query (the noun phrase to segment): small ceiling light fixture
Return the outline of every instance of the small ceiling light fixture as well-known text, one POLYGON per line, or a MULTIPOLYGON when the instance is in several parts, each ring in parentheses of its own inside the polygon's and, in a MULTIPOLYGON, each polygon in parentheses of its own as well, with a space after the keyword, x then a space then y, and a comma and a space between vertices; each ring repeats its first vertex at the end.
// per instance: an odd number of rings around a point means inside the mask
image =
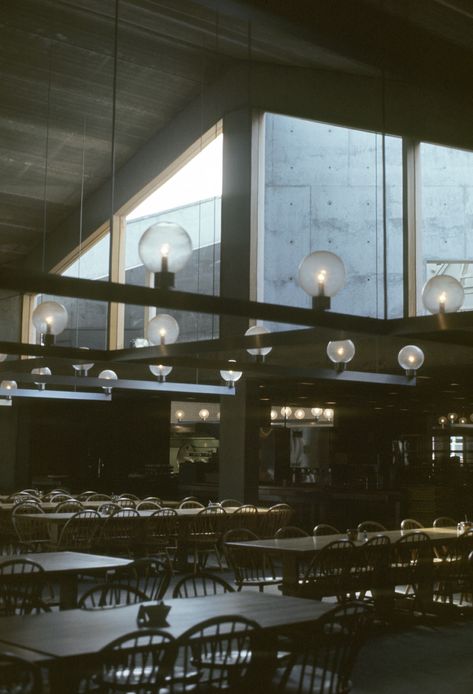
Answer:
POLYGON ((285 419, 289 418, 292 414, 292 409, 288 406, 283 406, 280 411, 282 417, 285 419))
POLYGON ((315 251, 304 257, 299 266, 298 273, 298 281, 299 285, 308 295, 313 297, 313 308, 316 310, 325 310, 330 308, 330 299, 344 286, 346 279, 346 274, 344 265, 341 259, 333 253, 328 251, 315 251))
MULTIPOLYGON (((113 370, 107 369, 100 372, 98 376, 99 379, 103 379, 111 381, 119 379, 117 375, 113 370)), ((112 391, 112 386, 102 386, 103 390, 107 395, 111 395, 112 391)))
POLYGON ((139 242, 138 251, 141 260, 148 271, 154 273, 155 279, 155 288, 168 289, 173 287, 175 273, 182 269, 188 262, 192 254, 192 242, 188 233, 179 225, 173 222, 163 221, 152 225, 144 232, 139 242))
POLYGON ((335 364, 335 368, 337 372, 341 372, 345 370, 346 366, 353 358, 355 354, 355 345, 351 340, 347 339, 348 340, 330 341, 327 345, 326 352, 330 360, 335 364))
POLYGON ((458 414, 454 412, 450 412, 447 416, 450 424, 454 424, 458 418, 458 414))
POLYGON ((297 408, 294 413, 294 417, 299 420, 301 420, 305 418, 305 410, 302 408, 297 408))
POLYGON ((311 413, 316 420, 317 420, 322 416, 323 412, 323 408, 317 407, 311 408, 311 413))
MULTIPOLYGON (((50 376, 52 372, 51 371, 48 367, 42 367, 38 368, 35 368, 31 370, 31 374, 35 375, 44 376, 50 376)), ((39 382, 35 381, 35 385, 37 386, 39 390, 45 390, 46 384, 43 382, 39 382)))
POLYGON ((414 345, 406 345, 398 352, 398 363, 405 371, 407 378, 414 378, 418 369, 424 364, 424 354, 421 348, 414 345))
MULTIPOLYGON (((0 384, 0 389, 2 389, 6 391, 13 391, 17 389, 17 382, 13 380, 3 380, 0 384)), ((7 392, 6 397, 7 400, 11 400, 11 394, 10 396, 7 392)))
POLYGON ((463 416, 459 418, 459 424, 460 424, 464 425, 468 423, 468 419, 465 417, 463 416))
POLYGON ((177 411, 176 409, 175 415, 178 422, 181 422, 185 415, 185 413, 182 409, 178 409, 177 411))
POLYGON ((270 414, 271 420, 273 421, 277 419, 278 417, 278 413, 276 409, 272 408, 270 414))
MULTIPOLYGON (((220 370, 220 374, 222 379, 224 380, 228 387, 233 388, 235 384, 242 376, 242 372, 230 369, 228 370, 220 370)), ((230 359, 228 364, 236 363, 236 360, 230 359)))
POLYGON ((334 418, 334 410, 331 408, 327 408, 323 410, 323 416, 327 421, 332 422, 334 418))
POLYGON ((60 303, 53 301, 47 301, 39 304, 33 312, 32 317, 33 324, 37 331, 41 336, 42 344, 46 346, 54 345, 55 340, 55 336, 59 335, 67 327, 68 315, 66 308, 60 303))
MULTIPOLYGON (((72 365, 74 370, 76 371, 78 376, 84 377, 87 376, 87 372, 94 366, 94 363, 90 363, 82 362, 83 363, 74 364, 72 365)), ((85 350, 89 350, 89 347, 83 346, 79 348, 85 350)))
POLYGON ((168 375, 172 372, 173 368, 172 366, 158 365, 149 365, 149 369, 152 374, 158 378, 159 382, 165 382, 168 375))
POLYGON ((209 418, 210 414, 209 410, 205 408, 202 408, 198 413, 200 419, 205 422, 208 418, 209 418))
MULTIPOLYGON (((256 357, 256 361, 263 362, 266 356, 272 351, 272 346, 266 347, 247 348, 247 351, 249 354, 256 357)), ((256 325, 251 327, 245 332, 245 336, 254 336, 270 334, 269 330, 263 326, 256 325)))
POLYGON ((161 345, 172 344, 177 341, 179 334, 179 325, 175 318, 168 314, 157 314, 148 324, 148 338, 152 345, 161 345))
POLYGON ((438 421, 439 425, 443 428, 448 424, 448 420, 447 417, 443 416, 438 417, 438 421))
POLYGON ((464 290, 462 284, 455 278, 449 275, 438 275, 428 280, 424 286, 422 292, 422 300, 424 306, 431 314, 453 312, 458 311, 462 306, 464 299, 464 290))

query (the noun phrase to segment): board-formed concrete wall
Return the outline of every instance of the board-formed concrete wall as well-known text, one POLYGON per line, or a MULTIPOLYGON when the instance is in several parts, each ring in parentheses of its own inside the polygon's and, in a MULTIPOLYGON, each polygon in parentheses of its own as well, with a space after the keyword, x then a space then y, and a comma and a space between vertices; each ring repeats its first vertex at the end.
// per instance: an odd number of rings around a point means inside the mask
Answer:
MULTIPOLYGON (((380 317, 384 316, 383 261, 383 196, 382 139, 379 135, 285 116, 267 114, 265 120, 265 195, 264 258, 264 301, 299 306, 310 306, 310 300, 296 282, 299 263, 306 254, 316 250, 329 250, 340 256, 344 261, 347 273, 347 285, 332 301, 333 311, 380 317)), ((388 317, 402 316, 402 143, 400 138, 386 137, 386 190, 388 281, 388 317)))

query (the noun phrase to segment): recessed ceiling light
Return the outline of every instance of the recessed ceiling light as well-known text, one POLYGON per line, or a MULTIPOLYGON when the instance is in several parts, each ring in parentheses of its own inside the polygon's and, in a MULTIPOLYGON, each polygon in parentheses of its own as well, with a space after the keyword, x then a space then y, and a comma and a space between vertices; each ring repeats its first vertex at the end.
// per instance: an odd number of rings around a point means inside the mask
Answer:
POLYGON ((331 405, 335 405, 336 403, 336 401, 326 401, 326 404, 331 405))
POLYGON ((453 386, 459 386, 459 384, 455 382, 451 382, 450 385, 453 386))

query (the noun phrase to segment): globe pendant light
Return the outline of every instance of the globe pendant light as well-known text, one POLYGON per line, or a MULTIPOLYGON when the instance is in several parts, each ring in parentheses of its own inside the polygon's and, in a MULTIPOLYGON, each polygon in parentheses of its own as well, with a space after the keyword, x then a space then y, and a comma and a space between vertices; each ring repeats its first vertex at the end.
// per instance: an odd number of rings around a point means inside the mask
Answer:
POLYGON ((55 337, 62 332, 67 327, 68 315, 66 308, 60 303, 53 301, 46 301, 38 305, 35 309, 32 315, 32 322, 37 331, 41 335, 42 343, 46 346, 54 345, 55 337))
POLYGON ((421 348, 414 345, 406 345, 398 352, 398 363, 405 371, 406 375, 410 378, 415 377, 417 370, 424 364, 424 354, 421 348))
POLYGON ((177 410, 176 410, 175 414, 177 421, 178 422, 180 423, 184 417, 185 416, 185 412, 183 410, 179 409, 177 410))
POLYGON ((309 295, 313 297, 313 308, 316 310, 324 310, 330 308, 330 298, 335 295, 344 286, 346 279, 345 267, 341 259, 333 253, 328 251, 316 251, 304 257, 300 264, 298 271, 298 282, 300 287, 309 295))
POLYGON ((165 382, 167 376, 172 372, 173 368, 172 366, 156 365, 149 365, 149 369, 152 374, 157 377, 160 382, 165 382))
POLYGON ((305 410, 302 408, 297 408, 294 413, 294 415, 296 419, 301 420, 305 418, 305 410))
POLYGON ((175 318, 168 314, 157 314, 148 324, 148 338, 152 345, 162 345, 175 343, 179 335, 179 325, 175 318))
POLYGON ((272 421, 276 420, 278 417, 278 413, 276 409, 272 408, 270 412, 270 417, 272 421))
POLYGON ((355 344, 350 340, 341 340, 337 341, 330 341, 327 345, 326 351, 329 358, 335 365, 337 372, 341 372, 346 368, 346 364, 352 360, 355 354, 355 344))
MULTIPOLYGON (((35 368, 31 370, 31 374, 36 375, 40 375, 47 376, 51 375, 51 370, 47 367, 43 367, 39 368, 35 368)), ((43 382, 36 382, 35 380, 35 385, 37 385, 39 390, 45 390, 46 384, 43 382)))
MULTIPOLYGON (((272 346, 266 347, 248 348, 247 351, 249 354, 256 357, 256 361, 263 362, 265 357, 272 351, 272 346)), ((269 330, 263 326, 256 325, 251 327, 245 332, 245 336, 253 336, 271 334, 269 330)))
POLYGON ((449 275, 438 275, 427 281, 422 290, 422 299, 424 307, 432 314, 450 312, 454 312, 460 309, 464 300, 464 290, 462 284, 455 278, 449 275))
MULTIPOLYGON (((13 380, 2 380, 0 384, 0 389, 3 389, 9 391, 13 391, 17 389, 17 382, 13 380)), ((7 394, 9 395, 6 396, 7 400, 11 400, 11 395, 7 394)))
MULTIPOLYGON (((235 383, 240 379, 242 375, 242 371, 237 371, 230 369, 226 370, 220 370, 221 377, 230 388, 234 387, 235 383)), ((236 360, 230 359, 228 364, 235 363, 236 360)))
POLYGON ((289 418, 292 414, 292 409, 288 406, 283 406, 280 411, 282 417, 285 419, 289 418))
POLYGON ((332 422, 334 417, 334 410, 331 408, 327 408, 323 410, 323 416, 327 421, 332 422))
POLYGON ((204 408, 202 408, 198 413, 200 419, 205 422, 208 418, 210 415, 210 413, 208 409, 204 408))
POLYGON ((139 242, 138 251, 141 260, 148 271, 154 273, 156 288, 166 289, 174 287, 174 275, 186 265, 192 254, 192 242, 188 233, 179 225, 172 222, 162 221, 152 225, 144 232, 139 242))
MULTIPOLYGON (((94 363, 87 363, 83 362, 83 363, 74 364, 72 365, 74 370, 76 371, 78 376, 87 376, 87 372, 94 366, 94 363)), ((79 349, 85 350, 89 350, 89 347, 83 346, 79 349)))
POLYGON ((313 407, 315 408, 311 408, 311 413, 316 420, 317 420, 322 416, 323 412, 323 408, 317 407, 313 407))
MULTIPOLYGON (((103 379, 113 381, 113 380, 117 380, 118 378, 117 374, 112 370, 107 369, 102 371, 101 371, 98 376, 99 379, 103 379)), ((110 395, 112 391, 112 386, 102 386, 102 387, 104 391, 107 395, 110 395)))

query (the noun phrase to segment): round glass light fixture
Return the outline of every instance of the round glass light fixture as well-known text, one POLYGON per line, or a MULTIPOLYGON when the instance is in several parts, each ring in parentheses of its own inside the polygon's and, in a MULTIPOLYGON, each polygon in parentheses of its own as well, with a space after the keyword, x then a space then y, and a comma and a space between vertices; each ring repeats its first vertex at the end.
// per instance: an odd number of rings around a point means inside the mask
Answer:
POLYGON ((68 314, 66 308, 60 303, 53 301, 47 301, 39 304, 32 313, 32 322, 38 333, 42 335, 44 345, 50 345, 54 344, 54 337, 61 333, 66 328, 68 320, 68 314))
POLYGON ((341 259, 333 253, 328 251, 315 251, 304 257, 299 266, 298 273, 298 281, 299 285, 308 295, 313 297, 313 307, 320 310, 330 308, 330 297, 335 296, 340 289, 344 286, 346 279, 346 274, 344 265, 341 259))
MULTIPOLYGON (((271 334, 269 330, 263 326, 256 325, 247 329, 244 336, 253 336, 271 334)), ((247 351, 250 355, 258 357, 263 358, 269 354, 272 350, 272 346, 266 347, 248 348, 247 351)))
POLYGON ((289 418, 292 414, 292 409, 288 406, 283 406, 280 411, 282 417, 287 418, 289 418))
POLYGON ((148 338, 152 345, 162 345, 175 343, 179 335, 179 325, 175 318, 168 314, 157 314, 148 324, 148 338))
MULTIPOLYGON (((108 369, 101 371, 98 376, 99 379, 103 379, 113 381, 113 380, 117 380, 118 378, 117 374, 112 370, 108 369)), ((102 386, 103 389, 106 394, 111 394, 112 390, 112 386, 102 386)))
POLYGON ((294 413, 294 417, 299 420, 301 420, 305 418, 305 410, 302 408, 297 408, 294 413))
POLYGON ((347 339, 348 340, 330 341, 327 345, 326 351, 329 358, 336 366, 338 370, 343 370, 348 362, 352 360, 355 354, 355 345, 351 340, 347 339))
MULTIPOLYGON (((84 362, 84 363, 77 364, 73 364, 73 369, 77 371, 79 376, 86 376, 88 371, 94 366, 94 363, 88 363, 84 362)), ((89 350, 90 348, 85 346, 81 346, 80 349, 85 350, 89 350)))
MULTIPOLYGON (((52 374, 51 370, 47 367, 39 367, 31 370, 31 374, 34 375, 44 376, 48 376, 52 374)), ((35 381, 35 385, 38 386, 39 391, 40 390, 45 390, 46 384, 43 382, 39 382, 35 381)))
POLYGON ((276 409, 272 408, 270 414, 271 420, 273 421, 277 419, 278 417, 278 413, 276 409))
POLYGON ((178 422, 181 422, 185 415, 185 412, 181 409, 179 409, 175 411, 175 415, 178 422))
POLYGON ((414 345, 406 345, 398 352, 398 363, 405 371, 407 376, 412 377, 416 376, 416 371, 424 364, 424 354, 421 348, 414 345))
POLYGON ((424 307, 432 314, 450 312, 454 312, 460 309, 464 300, 464 290, 462 284, 455 278, 449 275, 437 275, 426 282, 422 291, 422 299, 424 307))
POLYGON ((438 419, 438 423, 443 427, 447 425, 448 421, 447 417, 443 416, 440 416, 438 419))
POLYGON ((158 365, 149 365, 149 371, 161 381, 159 382, 164 382, 167 376, 172 372, 173 368, 172 366, 158 365))
POLYGON ((319 418, 323 413, 323 408, 317 407, 311 408, 311 413, 315 418, 319 418))
POLYGON ((200 419, 205 422, 208 418, 209 418, 210 414, 209 410, 205 408, 202 408, 198 413, 200 419))
MULTIPOLYGON (((8 391, 12 391, 17 389, 17 382, 13 380, 2 380, 0 384, 0 389, 4 389, 8 391)), ((6 398, 7 400, 11 400, 11 395, 7 395, 6 398)))
POLYGON ((139 242, 138 251, 141 260, 148 271, 155 273, 155 286, 162 288, 172 287, 174 283, 174 274, 183 268, 189 260, 192 254, 192 242, 188 233, 179 225, 173 222, 163 221, 151 225, 143 234, 139 242))
MULTIPOLYGON (((220 370, 220 374, 222 379, 231 387, 240 379, 242 375, 242 371, 237 371, 230 369, 226 370, 220 370)), ((230 359, 228 364, 236 363, 236 360, 230 359)))
POLYGON ((468 423, 468 421, 466 417, 463 416, 459 418, 459 424, 461 424, 463 425, 468 423))
POLYGON ((450 412, 447 416, 450 423, 454 423, 458 418, 458 414, 454 412, 450 412))
POLYGON ((323 410, 323 417, 328 421, 333 421, 334 415, 334 410, 331 408, 327 408, 323 410))

